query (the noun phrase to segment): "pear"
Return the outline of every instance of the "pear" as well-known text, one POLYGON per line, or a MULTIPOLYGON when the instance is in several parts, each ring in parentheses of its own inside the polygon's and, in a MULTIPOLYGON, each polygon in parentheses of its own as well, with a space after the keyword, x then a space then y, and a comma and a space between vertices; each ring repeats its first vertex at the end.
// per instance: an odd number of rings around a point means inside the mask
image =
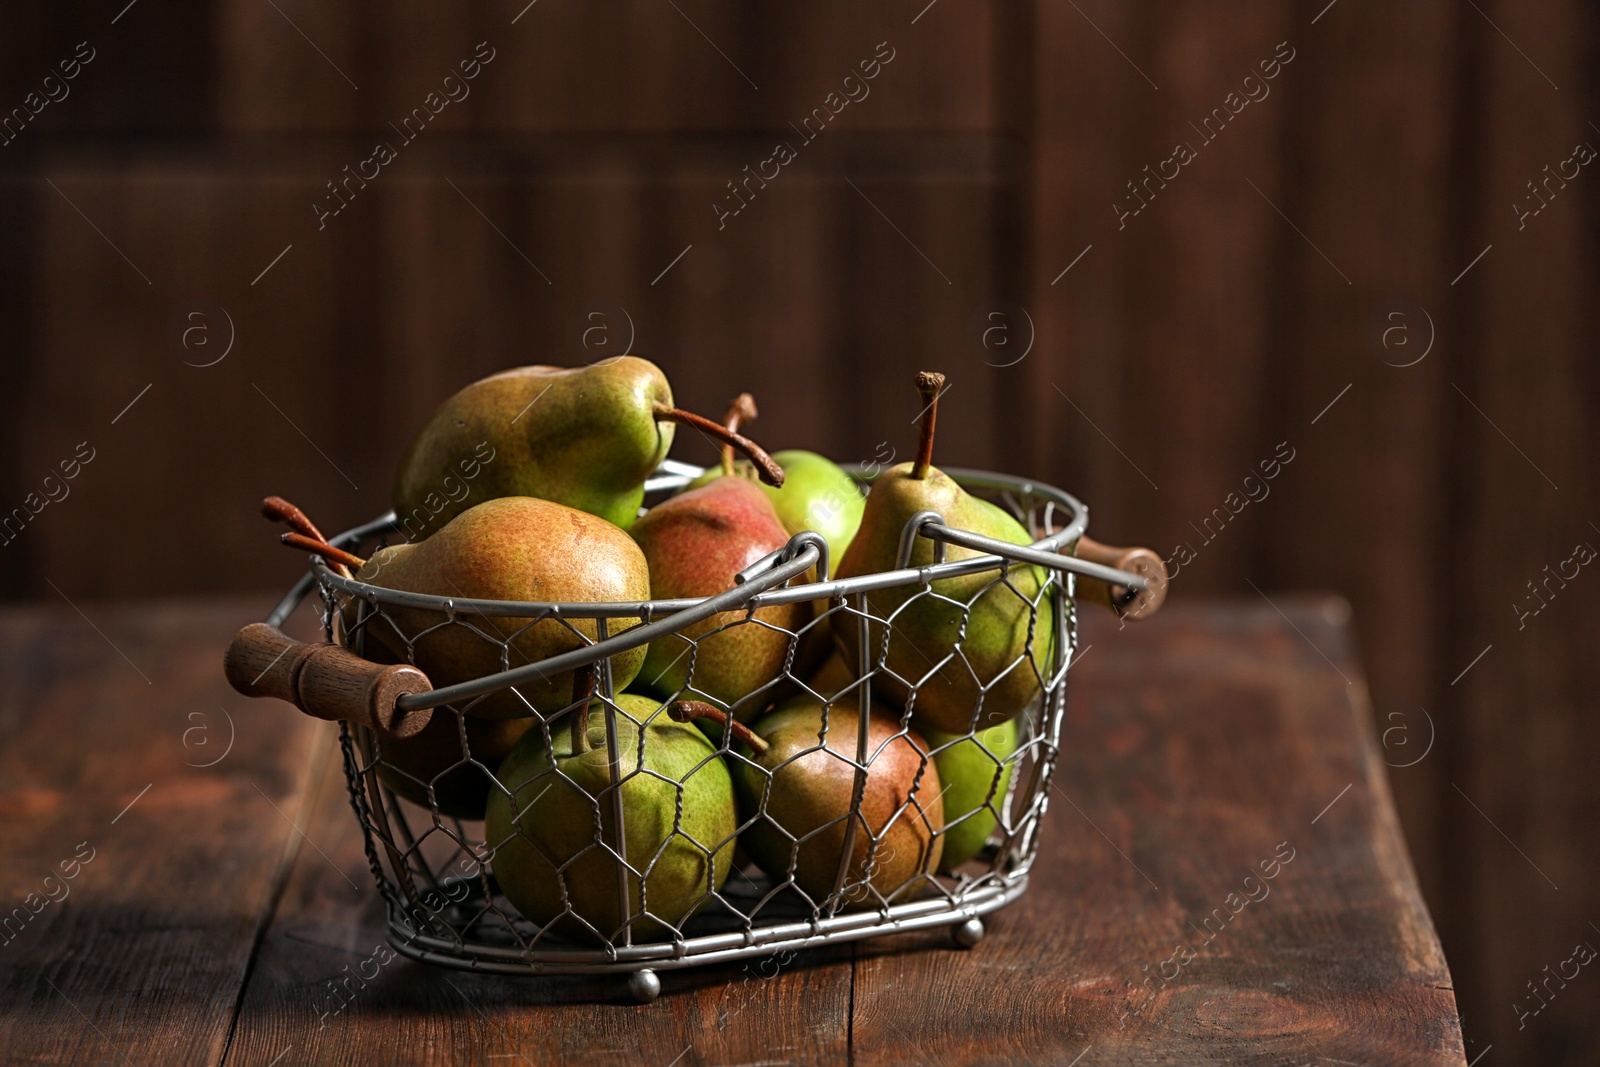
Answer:
MULTIPOLYGON (((646 360, 626 355, 580 368, 529 366, 506 370, 471 384, 445 401, 416 435, 402 461, 393 496, 398 523, 412 540, 426 538, 472 505, 499 496, 535 496, 588 512, 626 530, 635 521, 643 498, 643 484, 669 452, 676 422, 687 422, 720 439, 723 429, 709 420, 674 408, 670 387, 661 369, 646 360)), ((763 453, 755 459, 763 477, 773 478, 772 462, 763 453)))
MULTIPOLYGON (((762 485, 786 531, 792 535, 808 530, 820 533, 829 547, 830 577, 834 576, 860 524, 865 501, 857 482, 834 462, 816 453, 803 450, 786 450, 772 454, 773 460, 782 466, 785 477, 782 486, 762 485)), ((823 618, 829 607, 827 599, 818 599, 811 607, 817 621, 802 633, 795 657, 795 672, 802 675, 810 672, 826 659, 833 647, 829 621, 823 618)), ((735 472, 754 480, 755 474, 749 461, 740 461, 735 472)), ((719 476, 716 471, 708 471, 686 488, 696 488, 719 476)), ((806 580, 816 580, 814 571, 806 580)))
MULTIPOLYGON (((868 592, 866 596, 875 619, 892 619, 883 653, 884 623, 871 624, 875 692, 882 691, 901 704, 908 702, 914 685, 913 721, 922 729, 957 735, 998 724, 1031 706, 1041 696, 1041 678, 1049 668, 1055 640, 1053 593, 1045 593, 1045 576, 1039 567, 1011 565, 1004 581, 993 571, 932 582, 931 595, 915 583, 868 592)), ((838 569, 840 579, 895 569, 903 526, 919 511, 940 512, 946 525, 1019 545, 1031 544, 1029 534, 1006 510, 968 493, 931 463, 938 394, 944 376, 924 372, 917 381, 925 403, 918 459, 885 471, 871 487, 860 528, 838 569)), ((859 662, 859 616, 841 612, 834 616, 833 634, 847 665, 859 662)), ((915 538, 909 565, 922 568, 935 562, 935 545, 929 538, 915 538)), ((984 554, 950 544, 945 559, 953 561, 984 554)))
POLYGON ((498 496, 536 496, 600 516, 623 529, 631 525, 642 500, 644 481, 666 456, 673 439, 674 425, 657 423, 655 409, 672 407, 671 391, 665 376, 653 363, 634 357, 622 357, 585 367, 524 366, 503 371, 470 384, 445 401, 416 435, 401 463, 393 495, 398 520, 412 537, 428 536, 471 505, 498 496))
MULTIPOLYGON (((772 459, 782 467, 786 477, 781 487, 762 486, 772 503, 780 521, 791 536, 809 530, 820 533, 829 546, 830 570, 834 574, 861 522, 865 499, 855 480, 834 462, 814 452, 803 450, 783 450, 772 454, 772 459)), ((709 470, 689 484, 688 489, 698 488, 721 474, 715 470, 709 470)), ((754 480, 754 469, 748 461, 738 461, 736 473, 754 480)))
POLYGON ((979 853, 998 823, 996 813, 1002 809, 1017 762, 1011 758, 1019 746, 1019 720, 1011 719, 977 733, 957 736, 930 731, 925 735, 945 789, 943 800, 945 817, 944 846, 939 871, 947 874, 979 853))
MULTIPOLYGON (((973 734, 957 735, 926 731, 924 735, 943 786, 943 851, 939 866, 940 873, 949 873, 979 853, 997 824, 996 812, 1002 808, 1017 762, 1011 758, 1019 746, 1019 719, 1012 719, 973 734)), ((852 700, 857 677, 836 651, 807 682, 808 688, 830 702, 852 700)))
MULTIPOLYGON (((650 580, 644 554, 626 533, 604 519, 557 503, 526 497, 501 497, 470 507, 427 540, 384 547, 362 564, 356 578, 381 587, 446 597, 549 602, 638 602, 650 597, 650 580)), ((436 689, 517 667, 585 646, 597 637, 596 619, 503 618, 458 613, 451 622, 439 611, 386 606, 364 622, 369 658, 375 643, 398 661, 411 662, 426 673, 436 689)), ((511 718, 558 711, 574 702, 573 672, 567 672, 497 692, 463 707, 467 714, 489 718, 511 718)), ((620 653, 610 659, 614 687, 624 688, 638 673, 646 654, 642 648, 620 653)), ((612 634, 640 621, 635 617, 608 621, 612 634)), ((347 630, 354 621, 346 610, 347 630)))
MULTIPOLYGON (((952 735, 929 730, 924 735, 943 786, 943 849, 938 870, 947 874, 979 853, 997 824, 996 813, 1002 808, 1017 762, 1011 758, 1019 746, 1019 719, 1012 719, 973 734, 952 735)), ((843 659, 835 652, 807 682, 808 688, 830 702, 852 700, 857 677, 843 659)))
POLYGON ((502 762, 487 807, 485 834, 494 873, 505 896, 525 916, 544 927, 556 922, 564 935, 617 940, 626 924, 638 938, 668 936, 722 888, 731 867, 738 821, 728 769, 709 740, 692 725, 675 722, 648 697, 621 694, 615 716, 628 867, 622 867, 613 850, 618 848, 603 704, 595 700, 551 733, 548 746, 542 729, 532 729, 502 762), (619 914, 619 870, 627 875, 628 915, 619 914))
POLYGON ((833 651, 825 660, 822 666, 807 679, 807 687, 831 702, 856 683, 856 676, 837 651, 833 651))
MULTIPOLYGON (((851 816, 859 719, 858 709, 847 701, 828 706, 806 697, 784 704, 750 728, 734 722, 731 729, 742 750, 731 766, 743 829, 739 840, 746 853, 777 883, 790 879, 818 907, 832 894, 851 816)), ((914 731, 901 729, 897 716, 880 706, 871 712, 865 782, 849 867, 840 891, 848 903, 868 906, 910 898, 927 885, 942 856, 944 815, 939 774, 924 740, 914 731)), ((705 717, 727 726, 725 714, 700 702, 684 701, 671 705, 674 718, 705 717)))
MULTIPOLYGON (((649 565, 651 598, 666 599, 709 596, 734 588, 736 574, 786 544, 789 537, 766 494, 751 480, 726 472, 701 486, 658 503, 631 530, 649 565)), ((681 690, 718 701, 746 722, 771 700, 766 687, 785 674, 796 632, 810 619, 811 605, 799 603, 764 607, 751 615, 743 610, 724 612, 651 643, 638 679, 641 686, 665 697, 681 690)), ((754 411, 747 394, 736 400, 727 420, 730 431, 737 426, 741 412, 754 411)), ((724 458, 725 470, 733 467, 730 454, 724 458)))

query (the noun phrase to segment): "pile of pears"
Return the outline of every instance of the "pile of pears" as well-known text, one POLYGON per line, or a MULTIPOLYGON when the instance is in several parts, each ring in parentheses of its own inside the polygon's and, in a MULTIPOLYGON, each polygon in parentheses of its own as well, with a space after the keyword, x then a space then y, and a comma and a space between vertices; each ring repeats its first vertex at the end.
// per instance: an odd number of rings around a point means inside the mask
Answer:
MULTIPOLYGON (((891 585, 848 600, 824 598, 723 613, 595 663, 438 709, 421 734, 379 741, 375 773, 391 790, 441 819, 485 820, 484 847, 501 894, 548 935, 578 941, 669 938, 720 896, 731 871, 749 861, 815 913, 907 901, 979 855, 995 831, 1055 654, 1055 586, 1038 567, 1014 565, 969 576, 891 585)), ((442 404, 406 451, 394 489, 396 526, 408 536, 364 559, 331 547, 307 520, 284 541, 319 553, 330 566, 372 586, 462 600, 629 604, 722 594, 750 567, 812 530, 827 543, 831 574, 803 576, 815 582, 899 570, 903 530, 914 515, 933 510, 949 525, 1024 546, 1033 540, 1011 513, 970 494, 931 463, 941 375, 917 376, 924 405, 917 458, 880 473, 867 494, 840 465, 809 451, 766 452, 739 431, 757 415, 752 398, 741 394, 720 424, 677 408, 663 371, 644 359, 623 356, 584 368, 516 367, 471 384, 442 404), (667 456, 677 426, 691 426, 722 446, 721 465, 645 511, 645 483, 667 456)), ((530 664, 624 633, 641 619, 516 618, 376 604, 352 596, 340 614, 341 639, 371 661, 414 663, 439 688, 530 664)), ((917 536, 909 547, 913 569, 979 554, 917 536)))

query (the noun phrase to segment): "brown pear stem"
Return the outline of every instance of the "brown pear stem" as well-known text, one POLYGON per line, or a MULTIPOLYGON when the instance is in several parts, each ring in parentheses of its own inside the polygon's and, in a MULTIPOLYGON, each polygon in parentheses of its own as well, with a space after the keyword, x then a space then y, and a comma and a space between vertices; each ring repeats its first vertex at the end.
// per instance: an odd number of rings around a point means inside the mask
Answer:
POLYGON ((575 669, 573 691, 576 698, 581 693, 582 704, 572 711, 569 721, 570 741, 573 755, 580 755, 590 751, 591 747, 588 736, 592 704, 595 691, 595 669, 592 663, 575 669))
MULTIPOLYGON (((758 417, 757 409, 752 395, 747 392, 741 394, 732 401, 724 420, 724 426, 731 433, 737 433, 742 426, 758 417)), ((731 444, 724 443, 721 449, 723 474, 731 476, 735 473, 734 458, 734 450, 731 444)))
POLYGON ((326 542, 327 539, 320 530, 299 507, 278 496, 274 495, 263 499, 261 509, 262 514, 271 521, 280 522, 315 540, 326 542))
POLYGON ((286 545, 321 555, 330 562, 359 569, 366 564, 366 560, 349 552, 329 544, 325 541, 310 537, 298 532, 286 532, 280 536, 281 542, 286 545))
POLYGON ((764 757, 769 749, 768 743, 744 724, 733 719, 721 710, 701 701, 686 700, 675 702, 668 707, 668 715, 679 723, 686 723, 696 718, 710 719, 732 733, 733 737, 750 748, 758 760, 764 757))
POLYGON ((655 419, 692 426, 718 441, 730 445, 745 454, 758 470, 761 480, 775 487, 781 487, 784 481, 784 473, 781 467, 754 441, 730 431, 723 426, 705 417, 676 408, 658 408, 655 412, 655 419))
POLYGON ((925 478, 931 466, 937 414, 938 399, 945 382, 943 373, 922 371, 916 375, 916 384, 925 406, 920 419, 920 434, 918 451, 909 477, 920 480, 925 478))
MULTIPOLYGON (((281 522, 309 538, 327 545, 327 539, 316 525, 300 508, 281 497, 274 495, 266 498, 262 501, 261 513, 271 521, 281 522)), ((334 567, 337 572, 348 578, 353 576, 344 564, 335 562, 334 567)))

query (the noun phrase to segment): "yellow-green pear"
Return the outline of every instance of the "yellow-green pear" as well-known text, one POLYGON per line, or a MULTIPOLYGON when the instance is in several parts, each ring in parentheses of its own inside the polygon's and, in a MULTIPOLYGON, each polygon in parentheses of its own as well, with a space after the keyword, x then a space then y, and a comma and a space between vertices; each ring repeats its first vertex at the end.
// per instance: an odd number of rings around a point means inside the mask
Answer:
POLYGON ((722 888, 731 867, 738 822, 728 767, 696 726, 675 721, 652 698, 621 694, 614 715, 618 744, 627 866, 620 863, 603 704, 597 699, 552 727, 548 747, 541 729, 530 730, 499 766, 499 787, 490 794, 485 825, 486 846, 493 850, 491 865, 503 893, 520 912, 542 926, 554 924, 565 937, 617 939, 628 924, 637 940, 667 937, 722 888), (627 915, 620 909, 619 874, 626 878, 627 915))
MULTIPOLYGON (((653 362, 625 355, 582 367, 524 366, 503 371, 470 384, 445 401, 416 435, 402 461, 393 493, 397 522, 412 541, 428 537, 459 513, 489 498, 526 495, 560 503, 598 516, 625 530, 632 526, 642 503, 644 482, 668 454, 676 423, 686 423, 721 441, 730 440, 718 423, 675 407, 667 378, 653 362)), ((774 468, 757 463, 762 477, 771 480, 774 468)))
MULTIPOLYGON (((992 726, 1018 715, 1041 696, 1041 677, 1049 670, 1055 642, 1053 591, 1046 591, 1046 577, 1039 567, 1012 565, 1004 582, 997 570, 935 581, 930 593, 918 584, 899 585, 866 594, 874 617, 894 620, 886 635, 883 621, 870 625, 871 657, 877 670, 872 687, 902 704, 912 702, 913 722, 921 728, 954 735, 992 726)), ((1002 508, 966 492, 957 482, 931 464, 938 395, 944 376, 923 372, 917 380, 925 404, 917 460, 886 470, 871 486, 860 527, 839 568, 839 578, 895 570, 903 527, 916 513, 927 510, 938 511, 946 525, 1019 545, 1032 543, 1027 531, 1002 508)), ((832 630, 846 664, 855 669, 859 650, 858 615, 836 613, 832 630)), ((910 566, 925 567, 935 563, 936 544, 920 535, 913 543, 910 566)), ((984 554, 950 544, 945 559, 955 561, 984 554)))

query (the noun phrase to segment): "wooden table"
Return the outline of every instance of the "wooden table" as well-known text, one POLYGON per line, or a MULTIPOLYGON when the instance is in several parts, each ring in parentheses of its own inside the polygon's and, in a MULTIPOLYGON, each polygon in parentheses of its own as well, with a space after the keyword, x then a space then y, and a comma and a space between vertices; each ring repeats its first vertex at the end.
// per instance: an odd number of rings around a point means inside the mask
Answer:
POLYGON ((17 1063, 211 1064, 580 1062, 645 1067, 790 1063, 1317 1064, 1465 1064, 1449 970, 1418 892, 1392 805, 1342 600, 1283 599, 1243 604, 1172 604, 1152 622, 1124 628, 1100 611, 1086 618, 1083 659, 1073 668, 1062 763, 1029 893, 989 921, 989 937, 970 952, 955 948, 946 933, 908 935, 818 951, 789 963, 666 973, 662 999, 644 1008, 626 1001, 619 982, 582 979, 511 980, 428 968, 383 951, 382 916, 334 755, 332 729, 281 704, 240 699, 221 680, 220 653, 235 627, 264 614, 266 600, 9 609, 0 622, 0 905, 12 910, 0 936, 0 1062, 17 1063), (340 1012, 333 982, 378 968, 340 1012))

